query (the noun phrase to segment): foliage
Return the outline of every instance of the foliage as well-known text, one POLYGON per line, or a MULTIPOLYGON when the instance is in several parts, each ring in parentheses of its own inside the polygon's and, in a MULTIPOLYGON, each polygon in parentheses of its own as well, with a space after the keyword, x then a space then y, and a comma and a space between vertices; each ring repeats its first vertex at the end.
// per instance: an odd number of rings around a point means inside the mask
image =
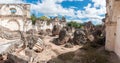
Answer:
POLYGON ((51 20, 51 19, 45 16, 40 16, 42 17, 37 18, 42 21, 47 21, 47 25, 49 25, 51 20))
POLYGON ((38 18, 42 21, 49 21, 49 18, 45 16, 42 16, 38 18))
POLYGON ((31 16, 32 24, 35 25, 37 19, 35 15, 33 13, 31 16))
POLYGON ((94 26, 98 27, 101 27, 103 25, 101 24, 98 24, 94 26))
POLYGON ((76 21, 70 21, 72 22, 68 22, 67 25, 68 26, 77 28, 81 28, 82 26, 82 24, 80 23, 74 22, 76 21))

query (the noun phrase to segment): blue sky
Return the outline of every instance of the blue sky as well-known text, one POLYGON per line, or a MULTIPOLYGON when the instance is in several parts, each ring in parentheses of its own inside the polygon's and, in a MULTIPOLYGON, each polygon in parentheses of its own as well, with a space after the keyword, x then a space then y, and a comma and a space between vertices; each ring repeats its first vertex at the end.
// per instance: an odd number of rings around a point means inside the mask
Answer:
POLYGON ((0 0, 0 3, 27 3, 31 4, 31 14, 34 14, 39 17, 39 16, 43 16, 43 15, 48 17, 52 17, 59 16, 59 17, 64 16, 67 18, 67 21, 71 21, 71 20, 79 22, 84 22, 91 21, 95 24, 99 24, 102 23, 101 20, 102 19, 105 17, 106 9, 105 4, 106 6, 106 4, 105 0, 8 0, 2 1, 0 0))

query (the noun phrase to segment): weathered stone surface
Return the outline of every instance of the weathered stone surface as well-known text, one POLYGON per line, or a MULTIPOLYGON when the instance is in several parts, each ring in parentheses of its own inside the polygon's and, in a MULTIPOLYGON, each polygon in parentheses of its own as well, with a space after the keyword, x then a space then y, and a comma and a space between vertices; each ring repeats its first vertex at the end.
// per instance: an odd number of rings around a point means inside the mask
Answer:
POLYGON ((75 44, 80 44, 78 45, 82 44, 85 44, 87 42, 86 38, 85 34, 86 35, 84 30, 80 29, 77 29, 74 33, 74 35, 73 40, 75 44))
POLYGON ((12 31, 7 28, 0 26, 0 37, 3 38, 10 40, 19 39, 20 39, 21 35, 20 35, 19 31, 12 31))
POLYGON ((27 47, 30 49, 32 49, 37 42, 37 41, 39 37, 38 37, 34 35, 30 35, 26 37, 27 41, 26 39, 27 45, 27 47))
POLYGON ((97 42, 97 39, 99 39, 99 37, 103 36, 102 37, 104 36, 105 38, 105 29, 103 25, 98 25, 94 26, 91 22, 90 20, 89 22, 85 23, 84 28, 86 35, 87 39, 91 42, 97 42))
POLYGON ((52 35, 59 35, 60 30, 60 26, 59 25, 55 25, 53 28, 52 33, 52 35))
POLYGON ((16 50, 20 45, 21 43, 22 45, 22 41, 18 40, 12 40, 8 41, 5 42, 1 43, 0 44, 0 54, 6 54, 15 52, 15 48, 16 50))
POLYGON ((0 53, 0 61, 4 59, 2 55, 0 53))
POLYGON ((67 36, 67 32, 66 29, 62 29, 59 34, 59 39, 62 40, 66 37, 64 36, 67 36))
POLYGON ((72 27, 67 26, 66 29, 69 33, 71 33, 73 29, 72 27))
POLYGON ((71 43, 66 43, 64 47, 68 48, 72 48, 73 46, 73 44, 71 43))
POLYGON ((60 45, 61 44, 67 43, 70 37, 67 31, 65 30, 67 29, 62 29, 59 34, 60 45))
POLYGON ((33 33, 37 34, 38 33, 35 29, 31 29, 27 31, 26 34, 33 34, 33 33))
POLYGON ((45 31, 47 30, 40 30, 39 33, 39 35, 45 36, 49 34, 45 31))
POLYGON ((70 36, 66 30, 65 28, 64 28, 60 31, 59 36, 57 39, 56 38, 54 42, 57 42, 55 43, 61 45, 67 43, 70 37, 70 36))
POLYGON ((87 21, 84 25, 84 29, 86 30, 87 34, 89 34, 94 30, 94 26, 90 20, 88 23, 87 21))
POLYGON ((18 58, 17 56, 10 54, 7 55, 7 61, 6 59, 4 63, 27 63, 29 62, 23 59, 25 58, 18 58))
POLYGON ((29 34, 25 34, 21 33, 21 35, 22 39, 20 40, 23 40, 24 44, 23 42, 24 45, 22 45, 32 50, 36 50, 39 51, 43 50, 44 46, 43 48, 44 44, 44 43, 39 36, 40 35, 36 35, 33 31, 30 32, 33 32, 29 34), (25 35, 26 35, 26 36, 25 37, 25 35))
POLYGON ((50 29, 46 29, 47 36, 48 35, 52 35, 52 30, 50 29))
MULTIPOLYGON (((101 40, 101 39, 104 40, 105 36, 104 34, 106 34, 104 33, 105 30, 104 29, 102 25, 96 26, 94 27, 94 30, 92 31, 92 33, 91 33, 91 39, 92 39, 93 36, 93 39, 92 42, 99 42, 99 40, 101 40)), ((102 41, 101 43, 105 44, 105 41, 102 41)), ((89 39, 89 40, 91 40, 89 39)), ((90 35, 89 35, 90 36, 90 35)), ((88 37, 89 38, 89 37, 88 37)))
POLYGON ((28 20, 30 17, 30 5, 28 4, 0 4, 1 8, 0 9, 1 12, 0 17, 0 25, 5 27, 13 31, 17 30, 24 31, 24 29, 27 27, 23 24, 27 21, 30 21, 28 20), (15 12, 12 11, 13 9, 14 11, 15 12))
POLYGON ((87 36, 88 41, 89 41, 91 42, 95 40, 94 36, 91 34, 87 36))

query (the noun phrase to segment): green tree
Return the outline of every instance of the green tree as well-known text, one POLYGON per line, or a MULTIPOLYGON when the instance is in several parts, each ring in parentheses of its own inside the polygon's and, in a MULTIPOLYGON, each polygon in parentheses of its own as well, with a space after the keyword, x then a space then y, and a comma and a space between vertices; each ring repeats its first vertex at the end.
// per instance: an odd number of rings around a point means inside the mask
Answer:
POLYGON ((49 18, 45 16, 42 16, 38 18, 42 21, 49 21, 49 18))
POLYGON ((37 19, 35 15, 33 14, 31 15, 32 25, 35 25, 37 19))
POLYGON ((52 19, 49 18, 45 16, 40 16, 42 17, 37 18, 42 21, 47 21, 47 25, 49 25, 52 19))
POLYGON ((67 25, 68 26, 77 28, 81 28, 82 26, 82 24, 74 21, 70 21, 72 22, 68 22, 67 25))

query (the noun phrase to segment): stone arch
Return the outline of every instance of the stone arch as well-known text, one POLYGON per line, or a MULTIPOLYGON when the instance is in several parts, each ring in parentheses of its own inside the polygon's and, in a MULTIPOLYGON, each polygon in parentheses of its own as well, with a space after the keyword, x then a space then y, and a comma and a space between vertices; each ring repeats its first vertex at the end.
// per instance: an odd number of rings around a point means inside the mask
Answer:
POLYGON ((24 11, 24 7, 22 5, 17 5, 17 4, 8 4, 8 5, 4 5, 1 7, 1 12, 4 12, 5 9, 14 8, 16 9, 16 11, 19 11, 20 10, 22 12, 23 15, 25 11, 24 11), (13 7, 9 7, 9 6, 13 6, 13 7), (18 10, 18 9, 20 9, 18 10))
POLYGON ((23 6, 19 5, 14 5, 16 6, 22 10, 23 13, 24 11, 24 10, 23 6))
POLYGON ((17 28, 18 27, 18 29, 17 30, 20 30, 20 23, 16 19, 11 19, 6 23, 11 26, 9 23, 12 23, 12 28, 13 26, 17 28), (15 24, 16 23, 16 24, 15 24), (14 25, 15 25, 15 26, 14 25), (17 26, 16 26, 17 25, 17 26))

